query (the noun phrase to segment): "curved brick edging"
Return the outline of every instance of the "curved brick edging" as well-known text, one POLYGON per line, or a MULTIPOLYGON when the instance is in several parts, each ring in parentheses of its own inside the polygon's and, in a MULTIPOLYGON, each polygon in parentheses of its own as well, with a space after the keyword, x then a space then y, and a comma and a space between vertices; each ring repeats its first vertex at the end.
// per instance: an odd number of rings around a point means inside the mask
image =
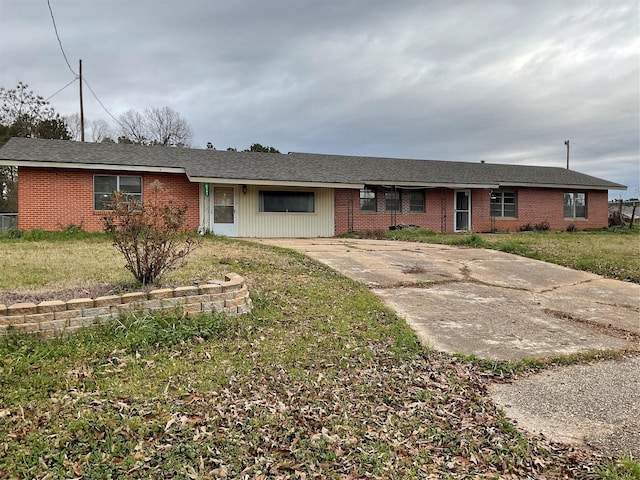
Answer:
POLYGON ((205 313, 223 312, 232 315, 251 312, 252 304, 244 278, 236 273, 227 273, 224 280, 196 286, 188 286, 153 290, 149 292, 137 292, 94 298, 78 298, 66 301, 55 300, 38 303, 18 303, 8 306, 0 304, 0 335, 5 335, 10 328, 18 332, 37 333, 47 337, 70 334, 84 327, 103 324, 121 316, 136 313, 142 314, 180 310, 186 317, 193 317, 205 313))

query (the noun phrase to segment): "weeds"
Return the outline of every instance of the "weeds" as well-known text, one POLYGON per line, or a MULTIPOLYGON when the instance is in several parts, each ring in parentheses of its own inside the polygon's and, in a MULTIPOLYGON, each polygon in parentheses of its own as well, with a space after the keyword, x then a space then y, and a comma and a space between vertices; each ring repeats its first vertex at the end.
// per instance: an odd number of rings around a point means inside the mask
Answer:
POLYGON ((616 461, 608 461, 604 467, 599 470, 599 475, 602 480, 636 480, 640 479, 640 465, 630 457, 616 461))

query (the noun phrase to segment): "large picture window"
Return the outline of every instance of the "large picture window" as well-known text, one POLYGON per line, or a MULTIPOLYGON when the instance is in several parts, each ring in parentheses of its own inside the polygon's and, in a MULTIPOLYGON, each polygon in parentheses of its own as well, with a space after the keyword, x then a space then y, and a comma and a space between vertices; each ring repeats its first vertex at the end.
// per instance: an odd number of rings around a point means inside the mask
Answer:
POLYGON ((376 194, 374 188, 365 188, 360 190, 360 211, 367 211, 376 212, 376 194))
POLYGON ((266 190, 259 192, 259 212, 290 213, 313 213, 315 210, 315 197, 314 192, 294 191, 272 191, 266 190))
POLYGON ((514 191, 493 191, 491 195, 491 215, 494 217, 508 217, 517 218, 517 193, 514 191))
POLYGON ((564 218, 587 218, 587 204, 586 193, 582 192, 570 193, 564 193, 564 218))
POLYGON ((129 199, 142 202, 142 176, 136 176, 100 175, 94 175, 94 210, 106 210, 109 204, 113 201, 112 194, 118 191, 125 193, 129 199))
POLYGON ((399 190, 395 189, 387 189, 385 192, 385 210, 392 212, 401 212, 401 195, 399 190))

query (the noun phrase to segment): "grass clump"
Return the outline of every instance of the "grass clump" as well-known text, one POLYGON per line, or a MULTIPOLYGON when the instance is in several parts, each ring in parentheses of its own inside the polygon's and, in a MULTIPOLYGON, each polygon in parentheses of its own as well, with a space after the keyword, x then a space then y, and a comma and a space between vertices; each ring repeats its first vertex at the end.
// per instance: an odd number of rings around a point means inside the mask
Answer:
POLYGON ((640 479, 640 464, 631 458, 626 458, 616 461, 610 461, 606 462, 606 465, 599 470, 599 477, 603 480, 636 480, 640 479))

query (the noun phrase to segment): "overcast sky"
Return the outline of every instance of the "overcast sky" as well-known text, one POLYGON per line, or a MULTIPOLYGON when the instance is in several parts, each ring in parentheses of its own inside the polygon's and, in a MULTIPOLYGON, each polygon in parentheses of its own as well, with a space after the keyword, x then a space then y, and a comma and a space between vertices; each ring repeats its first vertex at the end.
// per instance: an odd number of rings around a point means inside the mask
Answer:
MULTIPOLYGON (((217 149, 244 148, 256 142, 288 151, 556 166, 566 167, 566 139, 570 140, 571 169, 628 185, 628 192, 613 191, 610 198, 640 196, 640 9, 638 0, 593 1, 539 0, 420 1, 336 0, 126 0, 50 0, 62 44, 74 72, 83 59, 83 76, 107 110, 115 117, 130 109, 169 106, 181 114, 193 128, 193 147, 204 148, 209 140, 217 149)), ((47 0, 0 0, 0 86, 13 89, 19 80, 47 99, 62 116, 78 112, 78 82, 55 94, 73 79, 56 39, 47 0)), ((84 106, 86 122, 100 118, 115 123, 85 87, 84 106)))

